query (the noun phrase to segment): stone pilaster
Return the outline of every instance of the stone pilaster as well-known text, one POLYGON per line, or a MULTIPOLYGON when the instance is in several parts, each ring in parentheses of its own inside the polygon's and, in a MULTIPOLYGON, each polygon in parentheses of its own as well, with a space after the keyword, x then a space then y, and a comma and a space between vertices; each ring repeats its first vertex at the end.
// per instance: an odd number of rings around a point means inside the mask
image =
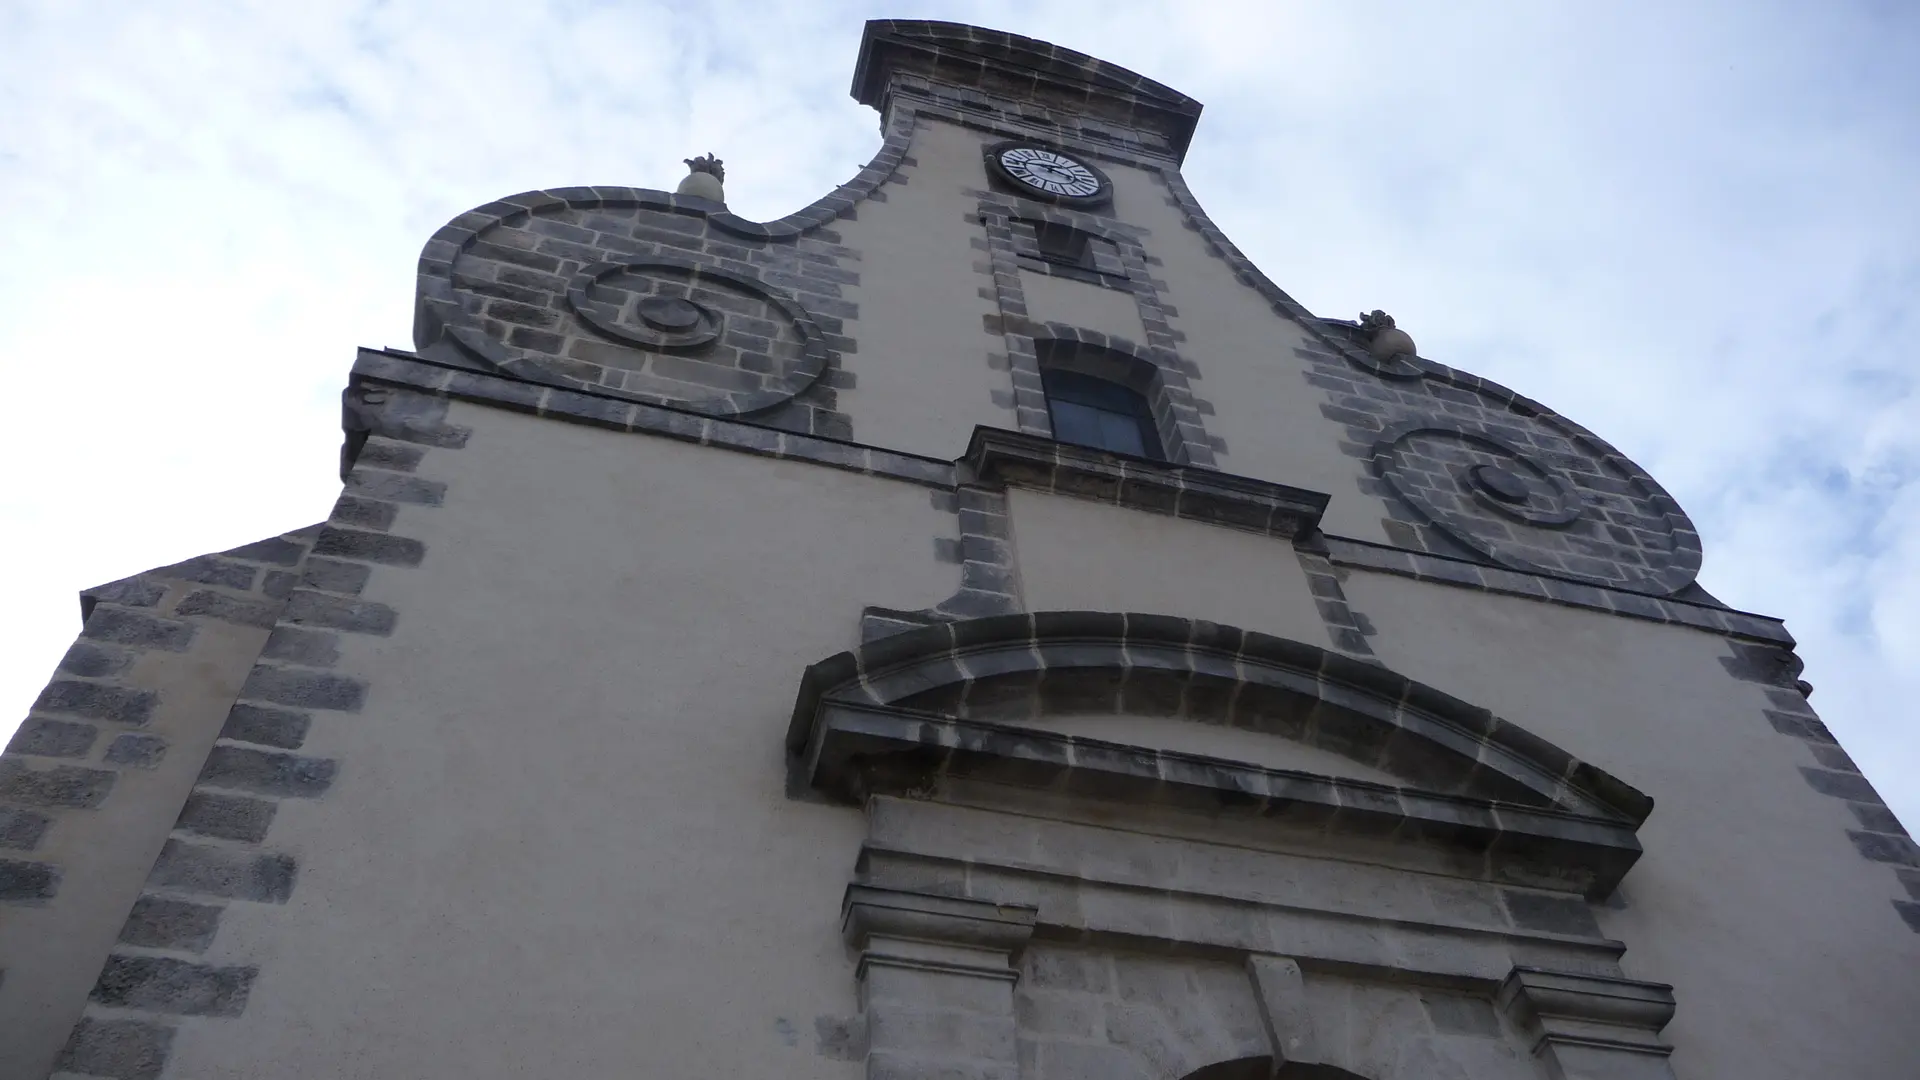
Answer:
POLYGON ((859 955, 857 974, 867 1029, 867 1077, 871 1080, 1017 1080, 1019 1073, 1013 988, 1017 978, 1016 959, 1032 932, 1036 909, 852 884, 843 903, 843 933, 859 955))
POLYGON ((1674 1014, 1675 1002, 1670 986, 1620 978, 1549 971, 1517 966, 1502 985, 1498 1002, 1521 1028, 1533 1036, 1532 1052, 1548 1065, 1553 1080, 1675 1080, 1668 1059, 1671 1049, 1658 1035, 1674 1014))

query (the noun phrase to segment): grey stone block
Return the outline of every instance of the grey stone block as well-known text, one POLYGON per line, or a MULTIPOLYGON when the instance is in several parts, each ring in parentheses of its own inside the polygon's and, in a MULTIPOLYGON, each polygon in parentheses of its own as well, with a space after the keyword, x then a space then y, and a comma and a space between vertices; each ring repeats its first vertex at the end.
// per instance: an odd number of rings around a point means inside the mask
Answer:
POLYGON ((1908 835, 1906 830, 1892 811, 1885 806, 1871 804, 1849 803, 1849 807, 1864 828, 1870 831, 1900 836, 1908 835))
POLYGON ((359 563, 347 562, 316 556, 308 559, 300 582, 308 588, 345 595, 358 595, 364 588, 371 574, 371 567, 359 563))
POLYGON ((392 633, 397 617, 393 608, 376 602, 351 600, 315 592, 301 591, 291 595, 283 618, 289 622, 356 633, 386 635, 392 633))
POLYGON ((220 734, 221 738, 287 749, 297 749, 302 745, 311 722, 311 714, 244 703, 233 705, 220 734))
POLYGON ((158 576, 220 586, 244 591, 252 589, 259 570, 256 566, 211 555, 204 555, 152 572, 158 576))
POLYGON ((1920 870, 1906 869, 1896 869, 1896 875, 1910 896, 1915 900, 1920 900, 1920 870))
POLYGON ((1869 782, 1857 773, 1842 773, 1802 766, 1800 770, 1809 785, 1822 794, 1863 803, 1878 803, 1882 801, 1869 782))
POLYGON ((425 455, 425 448, 396 442, 377 437, 370 437, 361 449, 354 465, 390 470, 398 472, 413 472, 425 455))
POLYGON ((106 584, 83 592, 83 599, 88 602, 114 604, 132 607, 152 607, 159 603, 166 593, 164 585, 136 577, 106 584))
POLYGON ((51 864, 15 859, 0 859, 0 902, 17 903, 38 903, 52 898, 57 894, 60 877, 58 869, 51 864))
POLYGON ((284 600, 299 582, 300 576, 290 571, 274 570, 267 573, 262 581, 260 590, 262 594, 273 599, 284 600))
POLYGON ((1590 906, 1583 899, 1504 889, 1502 895, 1514 925, 1521 928, 1568 935, 1597 938, 1603 936, 1590 906))
POLYGON ((398 516, 398 508, 395 504, 343 494, 336 502, 329 515, 330 523, 377 531, 385 531, 391 528, 398 516))
POLYGON ((55 808, 91 808, 103 801, 113 786, 116 776, 112 771, 75 766, 57 766, 45 769, 33 769, 19 761, 0 758, 0 800, 31 806, 55 808))
POLYGON ((151 691, 96 683, 56 680, 48 685, 35 702, 34 710, 81 716, 85 718, 135 725, 145 725, 158 701, 158 695, 151 691))
POLYGON ((284 904, 290 895, 296 875, 295 861, 286 855, 246 853, 173 839, 169 839, 149 876, 149 885, 223 898, 284 904))
POLYGON ((233 558, 285 566, 296 566, 307 549, 302 544, 280 537, 276 537, 241 546, 222 553, 233 558))
POLYGON ((105 762, 136 768, 149 769, 156 767, 164 758, 168 745, 164 739, 154 735, 139 733, 125 733, 115 738, 104 755, 105 762))
POLYGON ((196 631, 191 624, 113 606, 98 606, 91 613, 81 631, 81 636, 87 639, 178 652, 190 648, 196 631))
POLYGON ((241 599, 206 590, 193 592, 176 606, 175 613, 181 616, 197 616, 268 629, 277 621, 280 605, 273 602, 241 599))
POLYGON ((1899 915, 1912 931, 1920 934, 1920 903, 1895 899, 1892 903, 1899 915))
POLYGON ((56 1064, 56 1070, 112 1080, 157 1080, 163 1071, 174 1034, 172 1027, 144 1021, 83 1017, 75 1027, 56 1064))
POLYGON ((1807 747, 1817 761, 1825 768, 1848 773, 1859 773, 1857 765, 1845 751, 1837 745, 1814 743, 1807 747))
POLYGON ((175 830, 256 844, 264 840, 278 806, 270 801, 244 796, 201 791, 194 791, 188 797, 175 824, 175 830))
POLYGON ((38 812, 16 807, 0 806, 0 848, 29 851, 37 848, 51 822, 51 818, 38 812))
POLYGON ((1910 866, 1920 866, 1920 848, 1909 838, 1873 832, 1849 831, 1849 835, 1861 856, 1872 861, 1910 866))
POLYGON ((315 555, 360 560, 372 563, 400 566, 416 566, 424 559, 425 546, 417 540, 380 533, 372 533, 330 526, 320 534, 313 550, 315 555))
POLYGON ((349 711, 358 711, 365 702, 366 686, 363 682, 337 675, 259 665, 254 668, 242 690, 242 696, 276 704, 310 708, 349 711))
POLYGON ((445 483, 357 467, 346 479, 346 490, 353 494, 382 501, 430 506, 437 506, 443 503, 446 490, 445 483))
MULTIPOLYGON (((78 640, 65 654, 59 664, 59 671, 78 676, 96 678, 119 674, 131 666, 136 654, 125 649, 110 648, 78 640)), ((191 625, 181 624, 191 631, 191 625)))
POLYGON ((6 749, 8 753, 60 758, 76 758, 85 756, 97 738, 100 729, 90 724, 41 718, 29 718, 18 729, 6 749))
POLYGON ((201 785, 241 790, 282 797, 317 797, 328 789, 338 769, 334 760, 217 744, 210 752, 199 778, 201 785))
POLYGON ((243 1011, 252 982, 259 970, 253 967, 218 967, 170 958, 110 954, 89 999, 110 1007, 141 1009, 168 1014, 191 1016, 237 1016, 243 1011))
POLYGON ((202 952, 212 943, 222 908, 151 896, 143 896, 137 899, 118 937, 122 943, 145 947, 177 949, 194 952, 202 952))
POLYGON ((268 659, 280 660, 312 667, 333 667, 338 661, 338 635, 322 630, 311 630, 279 624, 273 630, 262 649, 261 656, 268 659))
POLYGON ((1834 743, 1835 739, 1823 723, 1812 715, 1800 715, 1768 710, 1764 712, 1777 732, 1822 743, 1834 743))

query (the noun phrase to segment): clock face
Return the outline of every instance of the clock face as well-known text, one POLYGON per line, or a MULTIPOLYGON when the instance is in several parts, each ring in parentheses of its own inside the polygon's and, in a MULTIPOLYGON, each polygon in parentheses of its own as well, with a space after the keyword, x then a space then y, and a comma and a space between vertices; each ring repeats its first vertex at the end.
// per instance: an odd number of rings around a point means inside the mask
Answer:
POLYGON ((1089 198, 1099 193, 1102 187, 1101 179, 1090 167, 1055 151, 1029 146, 1016 146, 1001 150, 998 155, 999 163, 1011 177, 1028 186, 1053 196, 1080 199, 1089 198))

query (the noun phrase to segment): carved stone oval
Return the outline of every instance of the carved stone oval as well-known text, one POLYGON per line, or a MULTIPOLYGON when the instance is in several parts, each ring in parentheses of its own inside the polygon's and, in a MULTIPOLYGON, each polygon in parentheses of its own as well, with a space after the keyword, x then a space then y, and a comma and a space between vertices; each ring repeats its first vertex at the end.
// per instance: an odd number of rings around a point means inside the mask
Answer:
POLYGON ((666 255, 593 264, 576 273, 567 286, 567 305, 595 339, 574 340, 563 360, 548 361, 546 367, 563 365, 577 378, 582 363, 594 366, 592 382, 647 399, 689 406, 717 415, 738 415, 778 405, 807 388, 823 371, 827 354, 818 328, 800 305, 752 278, 666 255))
POLYGON ((1537 442, 1561 449, 1532 451, 1497 433, 1448 420, 1416 420, 1390 427, 1374 446, 1373 469, 1422 518, 1461 545, 1497 563, 1515 569, 1572 577, 1618 588, 1669 594, 1690 584, 1699 566, 1699 539, 1677 505, 1639 472, 1615 457, 1579 454, 1580 442, 1569 433, 1542 431, 1537 442))

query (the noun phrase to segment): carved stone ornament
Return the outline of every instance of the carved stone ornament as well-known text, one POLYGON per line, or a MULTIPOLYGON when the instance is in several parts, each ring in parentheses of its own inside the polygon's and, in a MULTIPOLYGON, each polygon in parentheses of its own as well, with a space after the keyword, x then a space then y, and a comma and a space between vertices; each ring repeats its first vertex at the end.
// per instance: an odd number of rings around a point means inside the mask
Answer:
POLYGON ((1328 319, 1330 325, 1341 327, 1344 331, 1333 342, 1349 363, 1392 381, 1418 379, 1424 370, 1417 358, 1417 346, 1409 334, 1397 328, 1393 318, 1380 309, 1360 314, 1355 325, 1328 319))
POLYGON ((1411 357, 1417 355, 1417 347, 1410 335, 1397 327, 1392 317, 1379 309, 1360 315, 1359 322, 1362 336, 1368 341, 1370 354, 1378 362, 1400 357, 1411 357))
POLYGON ((724 204, 724 167, 722 162, 711 153, 697 158, 682 159, 691 171, 681 182, 676 189, 677 194, 705 199, 724 204))
POLYGON ((1617 456, 1585 454, 1577 433, 1551 430, 1542 418, 1506 415, 1497 426, 1457 418, 1411 420, 1388 428, 1374 445, 1372 468, 1424 520, 1467 549, 1512 569, 1583 579, 1611 587, 1668 595, 1691 583, 1701 561, 1697 534, 1677 505, 1644 474, 1617 456))

